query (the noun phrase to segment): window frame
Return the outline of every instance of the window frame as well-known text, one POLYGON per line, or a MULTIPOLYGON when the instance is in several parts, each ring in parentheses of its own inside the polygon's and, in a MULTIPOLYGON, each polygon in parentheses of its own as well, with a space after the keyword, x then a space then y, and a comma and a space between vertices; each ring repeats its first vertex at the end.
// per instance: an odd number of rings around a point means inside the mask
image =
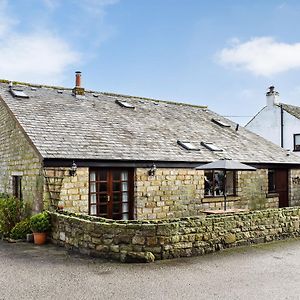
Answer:
POLYGON ((21 201, 22 199, 23 201, 22 188, 22 176, 16 175, 12 175, 12 188, 13 196, 21 201))
POLYGON ((268 194, 272 194, 276 193, 276 173, 275 169, 268 169, 268 194), (271 186, 270 182, 270 178, 272 175, 273 186, 274 187, 270 188, 271 186))
POLYGON ((296 152, 300 152, 300 144, 298 145, 299 149, 296 149, 296 145, 297 147, 296 142, 296 137, 299 136, 300 138, 300 133, 295 133, 297 134, 293 134, 293 151, 296 152))
MULTIPOLYGON (((213 198, 224 197, 224 193, 216 194, 215 189, 216 191, 216 187, 215 182, 216 184, 215 177, 215 173, 218 172, 223 172, 224 174, 224 170, 205 170, 204 172, 204 198, 213 198), (205 186, 206 182, 205 177, 206 177, 205 173, 207 173, 208 172, 212 172, 212 174, 213 182, 212 180, 213 190, 212 188, 213 193, 209 195, 207 194, 206 193, 206 188, 205 186)), ((227 175, 227 179, 228 177, 228 173, 231 172, 233 173, 233 193, 229 194, 225 195, 228 196, 232 197, 237 196, 237 188, 236 190, 237 184, 237 171, 233 170, 231 171, 226 171, 227 175)), ((224 186, 223 189, 224 191, 224 186)))

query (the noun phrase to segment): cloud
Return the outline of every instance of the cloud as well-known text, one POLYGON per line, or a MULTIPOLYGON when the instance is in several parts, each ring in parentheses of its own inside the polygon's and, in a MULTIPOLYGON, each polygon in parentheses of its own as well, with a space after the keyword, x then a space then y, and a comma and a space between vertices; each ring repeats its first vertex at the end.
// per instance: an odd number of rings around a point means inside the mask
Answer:
POLYGON ((1 45, 0 50, 0 71, 1 77, 14 80, 19 80, 28 81, 36 83, 42 83, 57 84, 63 80, 63 76, 65 69, 74 64, 80 60, 80 55, 76 52, 72 50, 66 42, 50 33, 44 32, 21 36, 17 34, 8 36, 4 39, 0 40, 1 45))
POLYGON ((8 2, 5 0, 0 1, 0 78, 13 80, 28 81, 35 83, 40 83, 57 84, 62 82, 65 70, 79 61, 80 57, 79 53, 73 50, 71 46, 63 39, 50 31, 36 31, 19 34, 17 26, 19 22, 16 16, 9 11, 8 2))
POLYGON ((240 43, 238 40, 234 39, 231 47, 222 49, 217 55, 218 62, 223 65, 239 69, 248 71, 255 75, 264 76, 269 77, 269 76, 295 69, 300 68, 300 43, 289 44, 277 42, 273 37, 258 37, 244 43, 240 43))

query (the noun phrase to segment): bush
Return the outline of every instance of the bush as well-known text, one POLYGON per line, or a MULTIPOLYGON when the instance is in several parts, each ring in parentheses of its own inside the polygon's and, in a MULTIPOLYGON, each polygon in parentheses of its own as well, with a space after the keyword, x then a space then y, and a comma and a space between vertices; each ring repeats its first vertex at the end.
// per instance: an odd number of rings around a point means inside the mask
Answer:
POLYGON ((22 213, 23 211, 23 202, 18 200, 17 198, 11 197, 6 197, 4 198, 0 198, 0 231, 4 236, 8 235, 17 223, 20 222, 22 213))
POLYGON ((47 212, 43 212, 32 216, 30 219, 30 223, 31 229, 33 232, 44 232, 48 231, 51 227, 50 218, 49 214, 47 212))
POLYGON ((31 233, 30 219, 28 218, 21 221, 22 222, 17 223, 11 231, 10 237, 17 240, 18 239, 26 239, 26 235, 30 233, 31 233))

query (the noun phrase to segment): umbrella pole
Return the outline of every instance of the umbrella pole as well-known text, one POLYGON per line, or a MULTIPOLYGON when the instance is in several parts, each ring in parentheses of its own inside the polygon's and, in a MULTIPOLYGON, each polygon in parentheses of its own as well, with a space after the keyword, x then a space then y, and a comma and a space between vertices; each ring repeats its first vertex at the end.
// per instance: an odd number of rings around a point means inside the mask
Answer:
POLYGON ((224 211, 226 211, 226 177, 227 173, 226 175, 226 170, 224 170, 224 211))

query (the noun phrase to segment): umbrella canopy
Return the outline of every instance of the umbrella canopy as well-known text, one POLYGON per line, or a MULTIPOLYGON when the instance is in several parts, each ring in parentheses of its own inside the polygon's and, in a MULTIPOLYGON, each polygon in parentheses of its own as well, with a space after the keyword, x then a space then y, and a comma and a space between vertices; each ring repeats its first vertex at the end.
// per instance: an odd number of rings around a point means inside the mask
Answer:
POLYGON ((209 163, 196 167, 196 169, 201 170, 223 170, 250 171, 254 171, 257 169, 255 168, 242 163, 229 159, 220 159, 220 160, 209 163))

